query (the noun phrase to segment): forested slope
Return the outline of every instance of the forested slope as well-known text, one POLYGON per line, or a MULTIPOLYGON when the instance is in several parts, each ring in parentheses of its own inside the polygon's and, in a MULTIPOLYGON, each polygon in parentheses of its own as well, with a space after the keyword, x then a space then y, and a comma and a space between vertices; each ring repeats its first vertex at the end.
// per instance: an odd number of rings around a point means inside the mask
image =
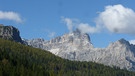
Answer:
POLYGON ((91 62, 83 62, 71 61, 63 59, 52 54, 46 51, 38 49, 23 45, 19 43, 14 42, 1 39, 0 40, 0 76, 135 76, 135 72, 132 72, 124 70, 119 70, 121 69, 114 67, 116 68, 110 68, 110 67, 99 64, 98 64, 91 62))

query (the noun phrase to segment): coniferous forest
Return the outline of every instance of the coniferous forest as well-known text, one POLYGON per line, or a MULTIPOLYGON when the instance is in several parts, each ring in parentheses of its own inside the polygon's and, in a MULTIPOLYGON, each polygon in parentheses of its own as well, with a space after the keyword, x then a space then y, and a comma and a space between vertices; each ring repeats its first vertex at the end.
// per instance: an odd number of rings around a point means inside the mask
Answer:
POLYGON ((111 67, 102 65, 103 64, 99 64, 92 62, 87 62, 71 61, 64 59, 61 58, 52 54, 47 51, 41 50, 42 49, 33 48, 29 46, 23 45, 19 43, 14 42, 6 40, 0 39, 0 76, 135 76, 135 72, 124 70, 122 70, 116 67, 112 68, 111 67))

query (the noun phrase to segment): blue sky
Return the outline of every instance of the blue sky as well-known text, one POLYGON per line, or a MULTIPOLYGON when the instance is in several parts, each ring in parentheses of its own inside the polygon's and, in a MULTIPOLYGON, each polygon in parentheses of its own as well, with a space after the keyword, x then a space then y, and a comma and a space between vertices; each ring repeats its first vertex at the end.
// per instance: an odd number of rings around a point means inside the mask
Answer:
POLYGON ((16 27, 20 30, 21 37, 24 38, 28 39, 37 38, 43 38, 47 40, 48 40, 57 36, 60 36, 71 31, 68 27, 70 26, 73 31, 76 27, 82 28, 81 30, 86 32, 89 33, 92 42, 95 47, 106 47, 111 42, 113 42, 122 38, 124 38, 127 40, 135 40, 135 35, 134 31, 129 31, 131 30, 135 30, 134 26, 134 20, 133 22, 134 17, 135 5, 134 6, 135 0, 128 0, 130 1, 124 0, 0 0, 0 24, 8 25, 12 25, 16 27), (126 23, 117 23, 117 19, 122 21, 126 23), (105 27, 100 29, 102 29, 103 30, 98 29, 98 25, 99 26, 105 27), (117 17, 117 10, 121 15, 117 17), (115 22, 114 27, 112 26, 113 22, 115 22), (130 28, 126 29, 128 24, 130 28), (116 19, 116 21, 110 21, 114 19, 116 19), (130 11, 126 13, 123 12, 126 11, 130 11), (114 29, 116 30, 114 32, 113 28, 114 29), (90 28, 88 29, 84 29, 86 28, 90 28), (90 29, 93 31, 88 30, 90 29), (121 27, 125 26, 124 27, 124 28, 121 27), (118 10, 120 9, 121 11, 118 10), (123 17, 124 14, 124 19, 123 17))

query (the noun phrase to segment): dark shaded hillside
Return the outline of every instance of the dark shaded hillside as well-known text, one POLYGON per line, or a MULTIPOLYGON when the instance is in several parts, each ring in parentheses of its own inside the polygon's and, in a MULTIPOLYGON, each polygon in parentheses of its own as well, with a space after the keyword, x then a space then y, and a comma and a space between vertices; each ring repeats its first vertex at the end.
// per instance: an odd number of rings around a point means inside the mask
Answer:
POLYGON ((34 48, 30 47, 17 43, 1 39, 0 40, 0 76, 135 76, 135 72, 130 72, 125 70, 121 70, 117 68, 112 68, 99 64, 98 64, 91 62, 83 62, 71 61, 63 59, 54 55, 50 53, 49 52, 34 48))

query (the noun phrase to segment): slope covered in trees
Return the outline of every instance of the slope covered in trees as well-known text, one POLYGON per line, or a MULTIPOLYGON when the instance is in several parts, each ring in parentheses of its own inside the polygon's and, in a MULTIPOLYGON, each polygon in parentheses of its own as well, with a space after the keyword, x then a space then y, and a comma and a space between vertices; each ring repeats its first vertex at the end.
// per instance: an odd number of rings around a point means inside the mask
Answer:
POLYGON ((83 62, 71 61, 63 59, 52 54, 46 51, 30 47, 17 43, 14 42, 1 39, 0 40, 0 76, 135 76, 135 72, 131 72, 126 70, 121 70, 118 68, 110 68, 110 67, 99 64, 98 64, 91 62, 83 62))

